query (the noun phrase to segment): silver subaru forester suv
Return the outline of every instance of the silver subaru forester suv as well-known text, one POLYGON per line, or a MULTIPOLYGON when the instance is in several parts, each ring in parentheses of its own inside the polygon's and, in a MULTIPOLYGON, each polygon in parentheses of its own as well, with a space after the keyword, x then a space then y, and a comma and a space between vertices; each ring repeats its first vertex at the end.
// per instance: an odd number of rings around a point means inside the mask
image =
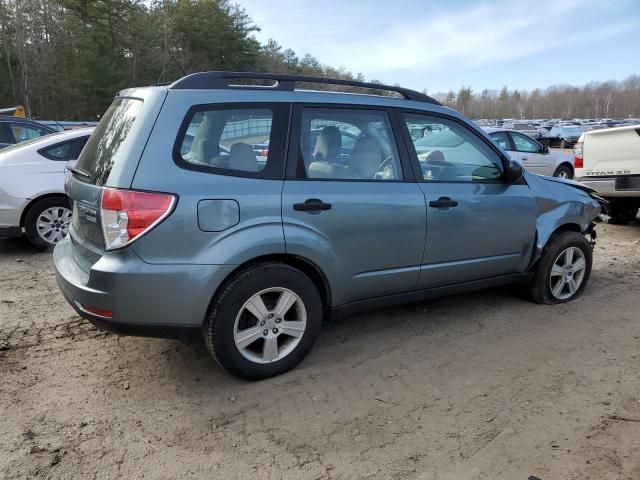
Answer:
POLYGON ((170 85, 128 89, 116 96, 65 182, 73 207, 70 235, 55 247, 54 258, 58 284, 75 311, 101 328, 128 335, 176 337, 197 331, 220 364, 237 376, 257 380, 290 370, 309 353, 325 318, 346 315, 356 311, 512 283, 523 284, 535 302, 552 304, 573 300, 584 290, 591 271, 595 221, 601 206, 593 191, 574 182, 527 173, 470 121, 426 95, 399 87, 307 77, 229 72, 208 72, 189 75, 170 85), (346 89, 352 93, 297 90, 304 83, 346 89), (387 96, 361 93, 368 89, 388 92, 387 96))

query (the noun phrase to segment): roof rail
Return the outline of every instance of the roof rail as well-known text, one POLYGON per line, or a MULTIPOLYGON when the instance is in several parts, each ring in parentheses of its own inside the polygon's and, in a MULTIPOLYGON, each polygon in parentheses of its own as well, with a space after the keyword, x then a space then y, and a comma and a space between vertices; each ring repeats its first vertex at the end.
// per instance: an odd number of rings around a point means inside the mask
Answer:
POLYGON ((293 91, 297 82, 314 83, 347 86, 361 88, 383 90, 398 93, 408 100, 424 102, 437 105, 442 105, 437 100, 425 94, 403 87, 349 80, 282 74, 247 72, 210 71, 191 74, 184 77, 171 84, 170 89, 217 89, 240 88, 254 88, 293 91), (231 83, 236 79, 267 80, 273 80, 276 84, 264 86, 252 84, 246 85, 240 85, 231 83))

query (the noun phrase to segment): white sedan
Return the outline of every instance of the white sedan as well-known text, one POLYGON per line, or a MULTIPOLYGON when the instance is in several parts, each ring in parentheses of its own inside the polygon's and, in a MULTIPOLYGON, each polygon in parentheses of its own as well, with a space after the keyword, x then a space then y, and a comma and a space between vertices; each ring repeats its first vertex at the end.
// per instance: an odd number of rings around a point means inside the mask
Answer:
POLYGON ((529 171, 542 175, 571 179, 574 177, 574 160, 571 154, 559 152, 551 152, 547 146, 543 146, 535 140, 525 134, 506 129, 485 128, 485 130, 492 139, 502 148, 507 152, 512 159, 519 162, 529 171))
POLYGON ((36 247, 45 248, 53 246, 66 236, 72 214, 64 189, 66 163, 76 160, 94 127, 65 131, 48 135, 2 149, 0 153, 0 237, 26 236, 36 247))

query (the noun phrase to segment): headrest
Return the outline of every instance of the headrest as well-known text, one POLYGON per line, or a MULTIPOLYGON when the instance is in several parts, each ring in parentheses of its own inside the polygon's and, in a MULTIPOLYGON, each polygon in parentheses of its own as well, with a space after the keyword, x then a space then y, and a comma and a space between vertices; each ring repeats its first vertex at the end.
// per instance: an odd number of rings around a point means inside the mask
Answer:
POLYGON ((315 160, 335 161, 339 156, 341 145, 341 137, 340 130, 334 126, 325 126, 317 138, 315 147, 313 152, 313 156, 315 160))
POLYGON ((232 145, 230 149, 229 164, 229 169, 254 172, 258 171, 258 165, 257 158, 250 145, 243 143, 237 143, 232 145))

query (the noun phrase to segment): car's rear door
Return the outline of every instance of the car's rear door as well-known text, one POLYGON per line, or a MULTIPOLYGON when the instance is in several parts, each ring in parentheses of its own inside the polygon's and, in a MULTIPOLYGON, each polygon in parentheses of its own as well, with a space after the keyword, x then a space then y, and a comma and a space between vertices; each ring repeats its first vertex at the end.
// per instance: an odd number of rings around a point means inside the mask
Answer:
POLYGON ((404 132, 405 138, 410 147, 415 167, 423 172, 423 181, 419 183, 426 197, 427 209, 427 238, 419 282, 421 289, 460 283, 524 271, 530 259, 535 239, 536 217, 536 200, 526 183, 508 184, 503 179, 504 163, 498 149, 480 134, 460 120, 446 116, 404 111, 402 123, 408 127, 422 124, 431 126, 433 130, 423 138, 412 138, 407 127, 404 132))
POLYGON ((508 133, 504 131, 490 132, 489 135, 509 156, 512 160, 519 161, 518 154, 515 149, 508 133))
POLYGON ((409 162, 396 143, 399 134, 387 110, 361 107, 297 105, 294 110, 292 137, 282 198, 282 215, 287 253, 310 259, 327 277, 331 285, 332 303, 335 307, 350 301, 411 290, 416 287, 425 241, 426 217, 424 195, 412 178, 409 162), (347 156, 344 151, 340 132, 346 130, 357 135, 347 156))

